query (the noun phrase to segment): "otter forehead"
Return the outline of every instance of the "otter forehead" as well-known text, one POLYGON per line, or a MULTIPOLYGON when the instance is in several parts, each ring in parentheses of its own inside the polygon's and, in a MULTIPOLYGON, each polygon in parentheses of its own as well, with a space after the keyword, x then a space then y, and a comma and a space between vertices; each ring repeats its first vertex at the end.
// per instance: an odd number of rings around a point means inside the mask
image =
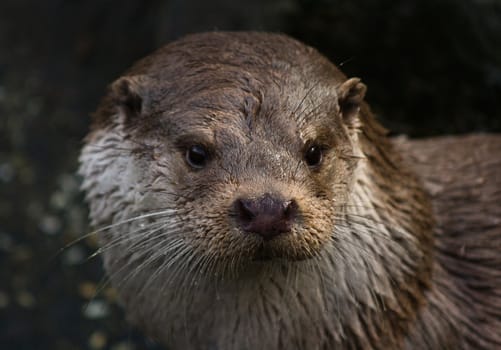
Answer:
POLYGON ((142 76, 149 79, 149 98, 154 105, 152 111, 179 109, 191 110, 198 108, 210 109, 208 112, 231 111, 235 116, 235 111, 239 111, 248 116, 252 114, 266 116, 278 111, 292 116, 308 112, 306 107, 320 109, 318 104, 336 103, 336 87, 347 78, 324 57, 315 50, 283 35, 256 33, 207 33, 189 36, 170 44, 133 66, 125 75, 132 76, 142 76))
POLYGON ((94 127, 98 129, 108 123, 107 119, 116 113, 116 105, 128 107, 124 114, 136 116, 127 120, 128 124, 139 130, 158 131, 171 130, 180 134, 188 130, 215 128, 220 124, 233 131, 248 132, 250 128, 272 130, 278 135, 282 131, 291 136, 315 134, 315 130, 324 125, 331 125, 338 111, 338 98, 336 89, 346 78, 339 70, 315 50, 283 35, 255 33, 208 33, 189 36, 170 44, 137 63, 120 79, 112 85, 111 91, 96 115, 94 127))
MULTIPOLYGON (((220 89, 210 88, 192 96, 164 111, 160 117, 156 114, 156 119, 161 125, 161 129, 171 138, 196 138, 198 134, 205 141, 211 143, 218 141, 230 144, 235 141, 242 143, 250 143, 260 139, 279 144, 287 144, 300 140, 304 141, 308 138, 315 138, 321 133, 325 134, 332 133, 336 125, 337 108, 336 99, 321 96, 311 89, 302 89, 294 98, 281 96, 281 91, 270 88, 257 89, 253 90, 238 87, 220 89)), ((165 102, 169 97, 165 97, 160 103, 165 102)))

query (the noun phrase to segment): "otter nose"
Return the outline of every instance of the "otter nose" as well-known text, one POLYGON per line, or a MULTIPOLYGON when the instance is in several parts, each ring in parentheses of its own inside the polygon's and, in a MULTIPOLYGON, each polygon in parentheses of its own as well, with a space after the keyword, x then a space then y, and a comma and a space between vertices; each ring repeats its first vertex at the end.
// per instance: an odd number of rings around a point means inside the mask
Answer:
POLYGON ((266 194, 261 197, 253 199, 241 198, 236 200, 235 207, 239 223, 241 227, 245 232, 254 233, 259 235, 266 240, 270 239, 280 234, 290 232, 294 220, 297 212, 297 203, 293 200, 285 201, 273 196, 270 194, 266 194))

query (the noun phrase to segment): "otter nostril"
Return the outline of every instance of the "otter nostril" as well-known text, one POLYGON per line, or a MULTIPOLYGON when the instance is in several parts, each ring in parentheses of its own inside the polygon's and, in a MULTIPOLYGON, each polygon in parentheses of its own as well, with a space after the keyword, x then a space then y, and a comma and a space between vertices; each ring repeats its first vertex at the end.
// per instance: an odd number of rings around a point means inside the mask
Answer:
POLYGON ((238 217, 241 221, 246 223, 251 221, 256 215, 256 211, 252 200, 240 199, 238 199, 236 204, 238 217))
POLYGON ((284 203, 285 205, 284 216, 289 220, 293 220, 295 217, 297 213, 298 208, 297 204, 295 200, 291 200, 289 201, 284 203))
POLYGON ((238 198, 235 204, 235 209, 238 222, 243 231, 250 233, 254 233, 259 235, 265 239, 270 239, 282 233, 290 232, 291 228, 296 216, 298 208, 297 204, 294 200, 284 201, 270 194, 266 194, 258 198, 238 198))

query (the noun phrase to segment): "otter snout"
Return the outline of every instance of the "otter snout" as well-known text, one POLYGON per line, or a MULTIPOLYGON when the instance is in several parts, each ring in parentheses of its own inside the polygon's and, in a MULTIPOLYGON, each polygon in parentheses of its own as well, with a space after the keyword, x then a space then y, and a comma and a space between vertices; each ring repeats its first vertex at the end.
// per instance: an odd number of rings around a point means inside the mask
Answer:
POLYGON ((274 195, 267 193, 262 196, 257 198, 240 198, 235 201, 234 205, 238 223, 244 232, 256 234, 267 240, 271 239, 281 234, 290 232, 293 224, 297 215, 297 204, 295 200, 284 200, 274 195))

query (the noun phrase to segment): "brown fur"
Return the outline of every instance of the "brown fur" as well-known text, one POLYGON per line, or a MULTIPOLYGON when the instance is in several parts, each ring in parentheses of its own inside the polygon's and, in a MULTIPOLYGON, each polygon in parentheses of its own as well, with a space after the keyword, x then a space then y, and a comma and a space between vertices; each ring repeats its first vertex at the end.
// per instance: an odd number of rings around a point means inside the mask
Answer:
POLYGON ((410 167, 419 174, 427 191, 431 196, 437 223, 434 230, 436 238, 434 254, 435 260, 435 270, 432 283, 433 288, 427 293, 428 307, 421 312, 419 321, 408 344, 420 348, 436 344, 448 349, 466 348, 471 349, 492 349, 499 348, 501 340, 501 208, 498 203, 501 203, 501 137, 494 135, 473 135, 460 137, 443 137, 417 141, 399 140, 397 144, 399 149, 404 155, 410 167))
POLYGON ((363 100, 366 87, 357 79, 347 79, 335 66, 313 49, 282 35, 258 33, 208 33, 189 36, 169 45, 137 63, 113 84, 99 108, 81 157, 81 170, 94 226, 113 225, 101 230, 102 254, 111 280, 116 286, 132 322, 173 349, 330 349, 334 348, 393 349, 494 349, 501 346, 501 228, 500 221, 501 136, 484 136, 420 141, 390 140, 363 100), (291 232, 264 243, 258 236, 241 232, 231 203, 241 196, 257 196, 273 192, 298 202, 299 214, 291 232), (191 170, 184 160, 186 149, 194 144, 204 144, 212 158, 205 169, 191 170), (305 147, 314 140, 324 147, 323 163, 317 168, 307 168, 303 158, 305 147), (256 260, 264 251, 272 260, 256 260))

